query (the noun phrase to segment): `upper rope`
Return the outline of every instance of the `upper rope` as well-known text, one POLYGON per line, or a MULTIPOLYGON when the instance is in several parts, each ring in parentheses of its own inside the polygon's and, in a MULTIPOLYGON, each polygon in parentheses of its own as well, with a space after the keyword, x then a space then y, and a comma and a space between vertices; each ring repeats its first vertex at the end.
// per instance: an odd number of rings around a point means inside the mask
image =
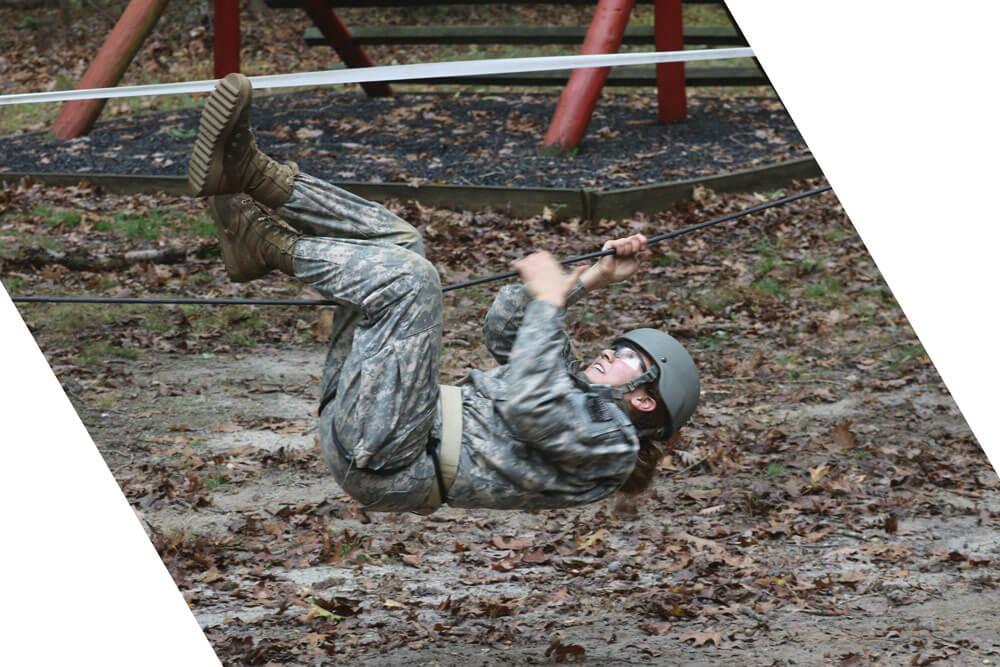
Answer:
MULTIPOLYGON (((749 47, 733 48, 610 54, 512 58, 394 65, 248 77, 254 89, 298 87, 377 82, 405 81, 461 76, 472 76, 616 66, 630 66, 663 63, 750 58, 755 56, 749 47)), ((53 102, 87 99, 100 99, 187 94, 212 91, 219 81, 213 79, 185 82, 0 95, 0 105, 53 102)))

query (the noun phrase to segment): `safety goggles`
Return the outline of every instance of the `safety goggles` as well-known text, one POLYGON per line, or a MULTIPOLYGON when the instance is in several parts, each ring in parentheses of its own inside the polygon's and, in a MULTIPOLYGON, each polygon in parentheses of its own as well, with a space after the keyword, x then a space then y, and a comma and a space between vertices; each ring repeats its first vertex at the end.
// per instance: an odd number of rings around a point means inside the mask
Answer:
POLYGON ((623 362, 627 365, 635 370, 644 373, 648 371, 647 366, 638 350, 631 346, 623 343, 619 343, 611 348, 615 357, 623 362))

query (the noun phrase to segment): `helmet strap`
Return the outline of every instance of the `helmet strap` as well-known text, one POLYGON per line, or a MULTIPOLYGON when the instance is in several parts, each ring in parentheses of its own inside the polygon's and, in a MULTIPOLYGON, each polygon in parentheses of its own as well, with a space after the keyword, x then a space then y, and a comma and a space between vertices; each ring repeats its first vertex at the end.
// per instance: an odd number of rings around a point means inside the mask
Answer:
POLYGON ((658 377, 658 373, 655 367, 648 370, 638 377, 631 381, 618 386, 617 389, 621 390, 623 395, 640 387, 650 383, 655 382, 658 377))

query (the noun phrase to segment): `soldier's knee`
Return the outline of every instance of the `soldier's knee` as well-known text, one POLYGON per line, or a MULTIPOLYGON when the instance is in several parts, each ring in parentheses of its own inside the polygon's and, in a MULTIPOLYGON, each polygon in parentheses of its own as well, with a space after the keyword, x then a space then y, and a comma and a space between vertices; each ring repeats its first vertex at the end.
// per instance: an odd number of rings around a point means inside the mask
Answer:
POLYGON ((416 292, 440 293, 441 288, 439 275, 436 269, 427 259, 420 255, 409 253, 407 259, 405 270, 405 279, 409 291, 416 292))
POLYGON ((440 292, 440 279, 437 271, 427 259, 420 255, 398 246, 385 249, 381 269, 386 272, 383 276, 383 283, 389 291, 400 296, 404 294, 425 291, 440 292))

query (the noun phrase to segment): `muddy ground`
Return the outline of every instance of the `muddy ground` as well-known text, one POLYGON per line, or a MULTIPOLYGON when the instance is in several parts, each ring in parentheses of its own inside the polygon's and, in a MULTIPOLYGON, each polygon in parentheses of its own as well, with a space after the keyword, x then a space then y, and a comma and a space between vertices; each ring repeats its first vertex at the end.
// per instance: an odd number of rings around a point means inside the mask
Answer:
MULTIPOLYGON (((988 664, 999 659, 1000 491, 990 466, 835 198, 827 193, 657 248, 633 283, 593 295, 573 310, 567 327, 582 356, 590 356, 617 331, 645 324, 670 329, 689 347, 702 373, 703 400, 677 449, 663 463, 653 490, 635 498, 614 497, 579 509, 523 513, 443 509, 431 516, 364 514, 332 481, 318 456, 314 418, 324 349, 322 317, 310 309, 21 305, 28 323, 221 659, 228 664, 473 664, 579 662, 675 664, 988 664)), ((246 286, 227 282, 199 205, 189 199, 156 195, 117 197, 82 187, 61 190, 24 183, 5 191, 0 217, 4 286, 14 294, 97 293, 114 295, 311 296, 276 274, 246 286), (82 271, 21 261, 33 247, 57 245, 67 254, 182 245, 189 253, 181 265, 140 264, 116 271, 82 271)), ((576 255, 613 236, 667 230, 743 209, 781 192, 724 196, 700 190, 695 200, 651 217, 589 222, 546 216, 518 220, 493 212, 453 212, 397 202, 390 206, 419 226, 445 282, 506 268, 512 259, 535 247, 576 255)), ((482 287, 447 294, 442 383, 491 363, 477 328, 496 288, 482 287)))
MULTIPOLYGON (((681 461, 664 469, 651 498, 643 498, 632 511, 609 500, 578 510, 526 513, 444 509, 431 517, 362 515, 320 467, 311 419, 323 347, 269 350, 244 357, 160 359, 130 371, 137 396, 104 411, 77 404, 110 465, 129 467, 137 459, 220 458, 222 468, 275 457, 254 479, 215 487, 206 506, 195 509, 168 505, 138 510, 160 542, 207 540, 238 552, 244 539, 264 539, 268 559, 211 556, 208 566, 173 570, 196 616, 225 661, 290 663, 443 664, 549 663, 563 651, 597 664, 876 664, 930 664, 931 659, 948 657, 944 664, 978 664, 1000 659, 996 558, 1000 550, 1000 496, 983 461, 970 457, 969 473, 985 483, 979 492, 935 488, 900 513, 895 533, 886 533, 882 515, 857 509, 834 519, 817 507, 785 507, 766 520, 747 512, 747 498, 760 471, 742 471, 723 478, 681 461), (314 562, 296 532, 279 524, 318 519, 336 542, 332 556, 314 562), (305 620, 316 602, 350 618, 305 620), (236 428, 259 415, 281 425, 236 428), (701 602, 697 618, 679 600, 690 595, 701 602), (337 544, 357 544, 349 558, 338 557, 337 544), (163 394, 162 385, 184 388, 181 395, 163 394), (796 534, 800 520, 811 525, 806 535, 796 534)), ((797 435, 826 433, 848 418, 866 433, 894 432, 918 412, 930 436, 968 437, 964 423, 941 384, 908 385, 872 396, 847 391, 828 404, 781 406, 762 400, 731 408, 711 399, 738 393, 740 382, 713 382, 697 422, 736 429, 742 419, 752 419, 797 435)), ((810 474, 807 454, 788 466, 793 475, 810 474)), ((164 553, 177 568, 181 545, 164 553)), ((830 503, 823 493, 807 503, 830 503)), ((827 389, 826 383, 797 388, 827 389)))

